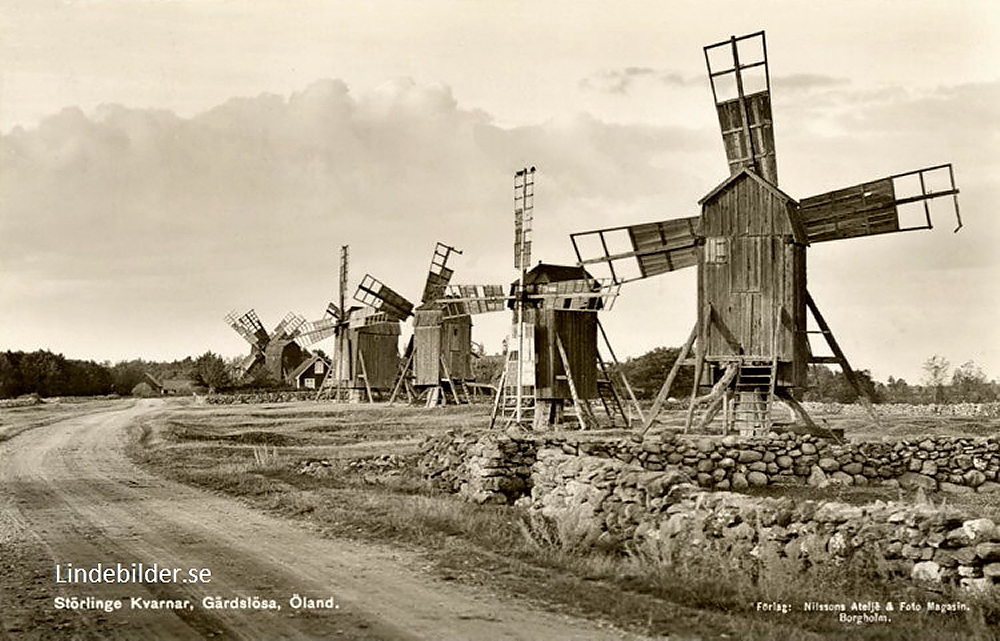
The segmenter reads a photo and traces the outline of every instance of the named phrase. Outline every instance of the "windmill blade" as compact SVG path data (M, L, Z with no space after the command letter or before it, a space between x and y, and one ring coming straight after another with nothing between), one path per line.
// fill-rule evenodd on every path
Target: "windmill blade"
M272 337L277 338L294 338L300 329L306 322L303 317L293 312L288 312L284 318L277 325L272 332Z
M356 308L350 311L348 322L349 327L354 328L364 327L378 324L398 322L398 319L391 318L389 315L383 312L379 312L369 306L364 308Z
M504 310L506 302L514 298L506 293L506 288L501 285L450 285L446 291L446 296L437 301L445 306L445 318L474 314L490 313Z
M530 268L531 258L531 235L533 222L534 177L535 167L524 168L515 173L514 180L514 215L515 223L514 246L514 268L522 271Z
M949 163L903 173L810 197L799 202L798 214L808 241L812 243L874 235L932 228L930 200L950 196L960 229L961 223L953 170ZM900 207L912 204L923 212L921 217L908 223L900 222Z
M326 311L326 315L336 319L339 321L343 320L344 315L341 309L334 303L332 302L328 304Z
M620 284L697 265L698 225L700 217L692 217L575 233L570 235L577 257L579 266L606 264L614 282Z
M462 254L462 251L437 241L421 299L421 303L430 303L443 297L446 289L454 272L446 266L449 256L453 253Z
M412 314L413 304L393 290L367 273L355 293L355 300L386 314L391 320L404 321Z
M744 168L748 167L772 184L778 185L765 34L761 31L709 45L704 47L705 58L727 158L731 175Z
M335 334L340 324L339 318L331 316L326 316L316 321L308 322L302 325L295 339L300 346L304 347L320 341Z
M225 318L228 324L248 342L253 347L258 350L263 351L270 339L260 320L252 308L240 316L236 316L234 312L227 314Z
M620 292L621 284L609 279L597 279L589 278L543 283L526 286L525 296L529 300L536 300L541 299L541 307L547 309L553 309L577 311L595 311L610 309Z
M334 314L337 318L342 320L343 312L345 308L345 300L348 284L349 260L349 246L345 245L341 247L338 296L337 306L331 303L331 307L335 310Z
M262 356L258 353L254 353L244 358L237 367L237 380L247 375L251 368L256 364L262 360Z

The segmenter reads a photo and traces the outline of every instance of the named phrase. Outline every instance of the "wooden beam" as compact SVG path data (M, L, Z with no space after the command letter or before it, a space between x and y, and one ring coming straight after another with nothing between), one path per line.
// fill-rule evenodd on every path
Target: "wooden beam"
M619 374L641 422L644 423L645 421L641 407L627 378L619 363L604 329L598 316L597 325L607 347L613 363L614 363Z
M586 399L579 398L572 375L567 354L565 350L560 336L556 332L556 345L564 368L576 411L577 417L580 424L581 428L585 430L590 428L591 424L596 428L596 420L592 421L589 409L589 405L584 405Z
M848 362L844 353L837 342L807 289L806 294L806 304L820 327L827 342L849 382L858 394L863 406L876 425L882 428L882 424L873 407L874 399L870 397L869 392L863 389L855 372Z
M649 414L644 420L641 430L636 434L635 438L640 441L642 440L656 419L661 410L662 406L669 394L670 388L698 335L698 323L696 322L692 330L690 335L681 349L663 385L659 391L655 399Z

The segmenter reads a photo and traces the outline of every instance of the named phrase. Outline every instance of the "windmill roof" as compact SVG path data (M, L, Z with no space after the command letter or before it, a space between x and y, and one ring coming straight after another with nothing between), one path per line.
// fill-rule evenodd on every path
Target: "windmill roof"
M582 266L561 265L540 263L526 273L524 281L526 285L568 281L593 278Z
M799 202L777 187L748 168L743 168L718 185L699 201L699 205L703 205L713 199L727 188L743 178L749 178L778 198L785 200L797 208ZM790 222L796 242L807 246L808 241L801 221L797 215L789 214Z
M744 168L733 174L714 188L697 203L702 205L715 197L730 185L743 177L749 177L776 196L789 201L797 205L797 201L774 185L763 178L748 168Z

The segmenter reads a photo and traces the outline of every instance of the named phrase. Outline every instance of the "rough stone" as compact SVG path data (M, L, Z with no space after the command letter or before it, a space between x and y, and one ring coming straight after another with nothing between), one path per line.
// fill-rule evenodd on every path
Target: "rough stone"
M764 486L768 484L768 479L767 475L761 472L757 471L752 471L747 474L747 480L750 485L755 487L759 487Z
M911 572L911 578L915 580L922 581L940 582L941 578L941 566L932 560L916 562Z
M836 459L827 457L828 458L821 458L818 463L819 467L825 472L830 472L838 470L840 467L840 463Z
M895 480L902 489L910 491L921 487L929 491L937 490L937 481L933 478L920 474L909 472L903 474Z

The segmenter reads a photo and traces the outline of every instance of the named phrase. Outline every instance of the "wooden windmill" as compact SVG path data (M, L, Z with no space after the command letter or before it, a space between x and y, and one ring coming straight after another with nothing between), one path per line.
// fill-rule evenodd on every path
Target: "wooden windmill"
M540 264L529 270L531 255L535 171L535 167L519 170L514 177L514 264L519 279L508 287L500 285L454 285L448 291L452 305L461 304L469 315L499 311L507 307L513 311L513 323L506 345L506 360L495 400L492 421L501 416L509 423L520 423L532 420L536 428L558 422L566 401L572 400L582 427L593 427L596 423L588 401L600 397L610 416L617 412L627 420L625 405L612 386L598 348L599 334L607 341L595 312L609 308L618 292L618 285L592 278L583 267Z
M408 300L370 275L366 275L358 289L357 299L393 319L404 321L412 315L414 329L403 356L404 364L399 373L390 398L391 404L402 389L412 400L423 400L428 407L448 402L449 398L456 403L468 402L465 383L473 378L472 369L473 343L471 339L471 317L462 307L449 303L444 292L454 272L446 265L450 256L463 252L438 241L433 254L421 298L421 304L416 307Z
M348 285L349 255L348 246L341 246L338 301L329 303L324 317L318 321L305 324L300 333L300 343L310 344L331 336L335 337L332 364L317 393L317 400L325 399L374 402L376 395L381 395L391 389L399 366L398 343L401 328L396 320L370 307L346 306L345 298Z
M810 363L837 363L860 394L864 394L855 374L806 288L806 248L811 244L881 234L931 228L930 200L948 197L958 217L957 193L951 165L941 165L898 174L796 201L778 188L765 37L763 31L705 46L705 58L731 175L702 199L700 216L577 233L570 235L581 266L605 263L616 283L621 283L693 266L698 267L698 320L643 427L649 429L680 365L694 346L695 384L688 412L688 428L699 400L709 404L700 424L709 423L721 409L725 409L725 428L757 433L771 428L770 406L775 397L785 400L808 426L816 428L796 399L807 386L807 368ZM821 333L833 354L829 356L813 355L808 333ZM905 224L900 216L917 207L920 220ZM806 327L809 314L819 329L813 332ZM712 389L706 396L698 397L699 387Z
M302 317L292 312L288 313L276 327L268 334L255 311L252 309L239 316L230 312L225 318L228 324L250 344L251 352L241 363L237 371L238 378L245 377L254 367L263 365L274 380L283 381L310 355L295 342L306 323Z

